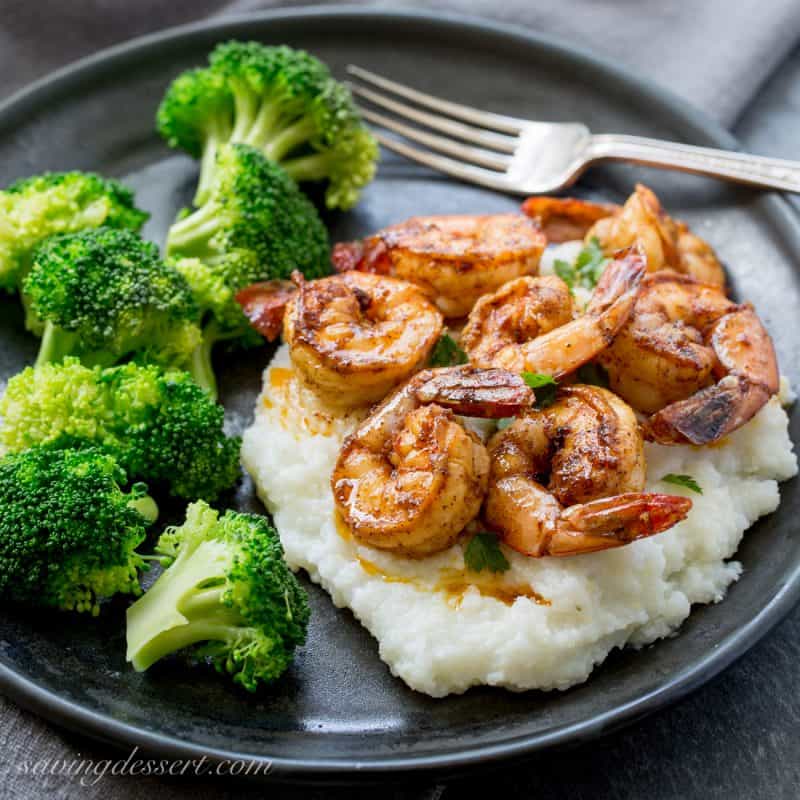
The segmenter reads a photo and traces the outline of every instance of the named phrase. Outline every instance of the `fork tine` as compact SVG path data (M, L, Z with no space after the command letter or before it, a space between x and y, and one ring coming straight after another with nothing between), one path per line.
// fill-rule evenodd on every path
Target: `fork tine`
M351 91L356 95L365 99L378 106L392 111L405 118L413 120L435 130L450 134L463 140L505 153L513 154L516 147L516 139L503 134L499 134L454 121L445 117L428 113L414 108L386 97L371 90L354 84L350 84Z
M433 109L460 120L513 135L521 132L525 125L525 120L503 115L483 111L424 93L378 75L352 64L347 66L347 72L365 82L406 98L422 106Z
M406 138L428 146L433 150L440 152L492 169L504 172L510 166L510 158L484 149L470 146L405 124L394 119L366 109L358 108L362 115L369 121L400 134Z
M439 155L413 147L379 132L374 132L375 137L384 147L409 159L464 181L473 183L497 190L518 194L522 193L501 174L494 171L463 163L454 159Z

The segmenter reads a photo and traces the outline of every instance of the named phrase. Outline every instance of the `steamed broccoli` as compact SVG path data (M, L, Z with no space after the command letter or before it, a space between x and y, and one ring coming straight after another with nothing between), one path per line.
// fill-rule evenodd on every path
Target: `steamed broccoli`
M169 366L182 367L189 364L192 353L201 341L201 331L196 323L198 312L185 278L161 260L157 248L129 231L102 228L49 238L37 249L32 267L22 287L30 299L33 312L46 323L37 364L56 362L72 354L88 365L111 365L130 355Z
M213 499L223 490L233 485L239 476L240 438L227 438L223 431L224 411L184 371L163 372L158 366L130 364L105 369L83 367L77 359L67 357L62 364L49 364L25 370L10 380L0 403L0 410L4 423L0 431L0 442L7 451L15 452L42 443L99 446L114 457L131 478L167 485L174 496Z
M167 250L172 263L188 280L203 317L203 344L194 353L192 372L203 385L211 389L215 382L210 356L215 341L236 339L245 344L260 342L234 298L236 293L253 282L288 277L296 268L312 279L330 271L328 234L314 207L281 168L265 159L259 152L245 145L222 145L217 154L218 165L209 198L200 209L177 220L169 231Z
M103 226L139 231L148 217L146 213L136 208L132 192L114 180L105 179L95 173L72 172L48 173L18 181L0 193L0 287L10 291L19 289L30 266L32 254L36 246L49 236ZM41 333L41 327L35 317L29 316L26 325L37 333Z
M234 681L252 692L260 682L272 681L284 672L292 660L294 649L305 641L309 612L307 595L285 563L278 534L264 517L230 511L221 516L201 500L188 507L186 522L180 527L169 529L160 537L156 550L167 569L144 595L127 610L127 659L140 672L172 652L187 650L191 656L209 659L219 672L229 673Z
M326 203L328 207L347 209L355 204L363 187L372 180L378 155L377 143L362 121L348 88L334 79L327 67L309 53L284 46L266 46L259 43L232 41L218 46L209 57L209 67L185 72L172 82L157 112L157 128L170 146L183 149L201 161L201 172L195 203L200 206L209 198L215 167L215 150L223 142L245 143L257 148L271 160L279 162L296 181L327 181Z
M144 538L146 527L156 519L157 510L142 484L136 484L128 495L120 489L126 474L108 454L93 449L72 450L37 447L0 459L0 598L31 605L48 606L98 614L99 600L119 593L140 594L137 571L147 563L134 551Z

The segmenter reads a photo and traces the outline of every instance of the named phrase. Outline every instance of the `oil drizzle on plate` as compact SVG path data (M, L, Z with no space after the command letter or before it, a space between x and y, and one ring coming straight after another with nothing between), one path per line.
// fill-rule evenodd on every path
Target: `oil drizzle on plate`
M513 585L493 575L484 576L461 569L444 569L440 571L438 580L432 585L414 578L392 574L371 561L361 556L357 556L358 563L365 573L374 577L380 577L385 583L397 583L411 585L421 589L444 594L449 605L457 609L461 604L466 593L473 587L483 596L492 598L510 607L518 598L523 597L539 605L550 606L551 602L528 585L518 583ZM335 524L337 532L345 541L353 541L352 533L337 511L335 512Z

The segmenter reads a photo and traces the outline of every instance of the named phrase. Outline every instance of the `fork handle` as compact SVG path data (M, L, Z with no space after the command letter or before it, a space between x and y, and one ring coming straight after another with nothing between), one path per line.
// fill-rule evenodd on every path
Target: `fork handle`
M671 169L719 178L754 186L800 193L800 162L766 157L634 136L607 134L593 135L589 147L590 161L625 161L654 167Z

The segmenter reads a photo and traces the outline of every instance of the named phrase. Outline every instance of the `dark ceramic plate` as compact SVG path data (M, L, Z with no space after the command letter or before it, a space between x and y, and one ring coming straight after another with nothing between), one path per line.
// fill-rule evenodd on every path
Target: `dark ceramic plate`
M647 714L701 685L751 646L788 611L800 595L800 538L794 535L800 500L796 481L783 486L781 508L750 531L739 553L746 572L721 605L698 608L676 637L639 652L617 652L583 685L566 692L516 694L485 688L437 701L408 690L378 659L376 643L347 611L337 610L322 591L312 586L313 616L309 640L290 672L278 684L251 697L211 673L170 663L138 675L124 664L124 603L112 603L97 621L68 615L0 611L0 687L19 702L60 723L100 739L174 756L244 757L272 762L272 776L306 778L399 770L458 769L597 735ZM649 135L707 145L736 146L728 134L676 98L570 46L508 28L461 19L357 10L280 13L182 28L112 49L46 79L0 108L0 186L20 176L49 169L82 168L124 177L153 216L145 234L159 242L177 209L189 199L196 167L189 159L169 152L153 131L153 114L165 86L174 74L201 61L215 43L233 36L308 47L339 72L351 61L429 91L487 109L537 119L587 122L593 130ZM798 385L800 281L793 265L800 259L800 227L784 200L696 179L621 168L590 171L577 193L619 201L644 177L674 213L690 222L718 248L728 266L737 292L755 303L776 339L783 368ZM415 214L515 210L518 200L462 185L387 155L357 210L328 218L334 239L352 238ZM248 423L267 351L229 357L219 364L225 404L236 428ZM32 360L37 344L23 332L20 310L8 300L0 312L0 377L10 376ZM247 483L230 502L246 508L260 508ZM800 414L791 417L794 439L800 431Z

